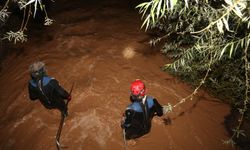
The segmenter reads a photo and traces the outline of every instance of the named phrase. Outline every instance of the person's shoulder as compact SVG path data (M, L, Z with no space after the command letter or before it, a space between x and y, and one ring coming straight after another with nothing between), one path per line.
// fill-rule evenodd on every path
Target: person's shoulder
M54 78L49 76L45 76L44 78L43 76L43 84L46 85L49 83L53 83L51 84L57 83L57 80Z
M35 87L36 87L36 84L34 80L30 79L28 82L29 85Z
M147 101L150 107L154 105L155 102L157 101L156 98L152 97L154 96L148 96L147 94Z
M154 96L147 95L147 100L157 101L157 98L153 97Z
M129 105L128 105L126 109L129 110L133 110L139 112L143 111L141 110L141 106L140 106L139 102L136 101L134 102Z
M147 96L147 100L151 100L156 99L152 96L148 95L145 96Z
M43 79L51 80L55 80L55 78L50 76L44 76Z
M157 100L155 97L147 95L147 101L151 103L152 102L153 104L154 101L158 101Z

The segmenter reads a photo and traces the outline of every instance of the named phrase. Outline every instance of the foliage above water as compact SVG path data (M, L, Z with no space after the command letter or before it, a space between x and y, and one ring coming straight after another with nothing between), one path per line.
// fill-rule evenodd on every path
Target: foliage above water
M13 7L18 7L18 8L23 15L22 18L22 23L20 24L20 28L16 31L7 31L4 35L3 33L3 37L0 37L2 41L3 40L13 41L15 45L17 42L21 42L22 43L27 41L27 35L25 35L25 31L27 30L27 26L30 19L30 17L33 13L33 18L35 18L37 14L38 11L42 11L45 15L44 21L44 25L47 26L51 25L54 21L55 20L50 19L48 16L45 5L42 2L42 0L6 0L3 6L0 5L0 27L7 25L8 20L13 12L12 13L13 9L10 8Z
M226 100L238 109L241 115L238 126L234 130L234 135L228 142L233 143L232 139L241 135L246 135L240 128L244 119L250 117L249 104L249 75L250 65L249 61L250 56L249 52L250 36L250 0L221 0L217 1L211 0L153 0L139 4L137 7L142 15L143 23L142 25L146 30L151 29L158 31L158 36L149 42L154 45L161 41L165 43L162 48L162 52L174 61L164 66L164 69L182 77L182 78L195 84L196 88L192 94L175 105L174 106L181 104L193 96L202 85L204 85L218 96Z

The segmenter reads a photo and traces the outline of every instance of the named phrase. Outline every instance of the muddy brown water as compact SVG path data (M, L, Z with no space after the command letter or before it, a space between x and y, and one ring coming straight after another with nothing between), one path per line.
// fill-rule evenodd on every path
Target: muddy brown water
M33 102L29 100L27 90L27 83L29 79L28 67L33 61L40 60L46 62L49 75L57 78L62 86L69 90L74 81L75 85L72 95L72 100L69 105L69 116L66 120L61 136L61 142L68 150L117 150L124 149L120 120L124 110L129 103L129 83L135 79L139 78L146 82L148 95L156 97L161 104L174 104L192 92L193 88L174 77L164 72L159 68L169 61L159 54L159 49L150 47L147 42L151 37L140 29L141 22L138 13L128 8L127 1L106 0L102 1L87 1L83 2L74 0L75 1L57 1L52 11L53 16L56 21L52 26L39 30L31 31L30 40L22 46L24 50L18 55L14 54L5 59L0 78L0 146L0 150L56 150L55 137L60 120L60 113L56 110L47 110L37 101ZM136 140L136 145L128 144L128 150L213 150L232 150L232 146L224 145L222 141L229 138L223 123L224 118L230 111L229 106L218 101L204 92L200 92L194 99L179 106L171 113L160 118L155 117L152 122L152 128L150 133Z

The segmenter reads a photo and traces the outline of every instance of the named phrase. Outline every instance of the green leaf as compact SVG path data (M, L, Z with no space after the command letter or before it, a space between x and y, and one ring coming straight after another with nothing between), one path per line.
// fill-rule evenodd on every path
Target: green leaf
M30 4L34 2L36 2L36 0L31 0L29 1L24 5L21 7L23 8Z
M222 19L225 26L228 31L230 30L229 27L228 22L225 18L224 16Z
M154 26L155 22L155 16L153 11L151 11L150 16L152 19L152 23Z
M217 24L217 27L220 33L223 33L224 32L223 27L223 21L222 23L221 19L219 19L216 24Z
M143 3L142 3L136 6L136 8L142 8L146 6L144 5L146 5L151 2L145 2Z
M177 2L177 0L170 0L170 8L172 11Z
M241 42L241 48L245 47L244 46L244 39L242 39Z
M171 9L173 9L173 7L177 4L178 0L169 0L171 1L170 5L171 3Z
M188 9L188 0L185 0L185 5Z
M147 18L150 16L146 16L148 17L144 20L142 25L141 26L142 29L145 25L147 21Z
M163 0L163 8L161 10L161 14L160 18L164 16L166 10L166 6L165 3L166 5L166 0Z
M230 44L229 43L225 45L220 54L219 60L220 59L221 59L225 51Z
M224 0L228 5L233 6L233 4L232 0Z
M233 9L233 10L238 17L242 18L243 15L238 6L233 7L236 9Z
M249 48L250 40L250 38L247 38L246 41L246 48Z
M229 57L230 58L231 58L234 51L234 43L232 43L231 46Z
M160 14L161 7L162 3L162 0L160 0L156 11L157 18L159 18ZM164 7L164 6L163 5L163 7Z
M150 22L150 15L147 16L142 25L141 28L143 28L145 26L145 32L148 29L149 26L149 22ZM146 26L145 25L146 25Z
M146 13L151 3L149 3L143 8L143 12L142 16L143 18Z

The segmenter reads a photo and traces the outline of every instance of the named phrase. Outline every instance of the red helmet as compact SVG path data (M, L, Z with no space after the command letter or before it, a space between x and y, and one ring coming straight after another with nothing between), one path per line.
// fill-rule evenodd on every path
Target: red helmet
M135 81L131 83L130 89L131 93L133 96L137 96L141 97L145 96L145 84L140 80L139 79L135 80Z

